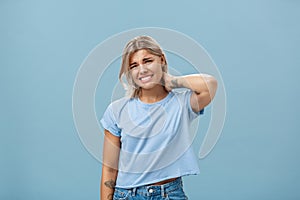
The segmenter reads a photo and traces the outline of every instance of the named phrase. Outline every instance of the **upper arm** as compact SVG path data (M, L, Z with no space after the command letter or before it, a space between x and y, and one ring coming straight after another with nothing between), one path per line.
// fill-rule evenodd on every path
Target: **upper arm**
M191 107L194 112L198 112L200 111L211 102L215 95L217 87L217 81L213 78L207 78L206 81L207 86L207 90L205 90L199 93L193 92L191 95L190 101Z
M105 134L104 138L103 153L103 166L105 166L112 169L117 169L118 167L119 155L121 146L120 137L114 135L107 130L105 128L104 132Z

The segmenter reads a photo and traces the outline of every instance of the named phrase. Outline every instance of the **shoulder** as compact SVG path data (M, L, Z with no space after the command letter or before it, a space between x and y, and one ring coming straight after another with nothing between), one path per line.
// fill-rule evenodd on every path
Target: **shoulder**
M114 101L109 104L104 113L102 117L101 122L103 125L103 127L111 132L115 132L114 133L118 132L118 129L113 129L112 131L112 127L116 128L115 125L116 125L121 114L130 99L125 97Z
M177 89L171 92L174 92L174 96L176 96L178 100L179 100L181 105L183 105L183 107L186 107L191 113L202 114L204 113L204 109L202 109L198 112L194 112L192 109L191 104L191 99L192 95L194 92L192 90L185 88L180 89L182 88L178 89L177 91Z
M172 104L180 105L182 107L186 107L184 106L189 105L190 98L191 94L191 90L184 88L177 88L179 89L174 89L171 91L172 95L171 99L173 100L169 101L173 103Z
M172 90L172 93L174 93L174 96L180 98L180 99L184 99L190 96L192 92L190 89L182 88L178 88L180 89L176 89Z

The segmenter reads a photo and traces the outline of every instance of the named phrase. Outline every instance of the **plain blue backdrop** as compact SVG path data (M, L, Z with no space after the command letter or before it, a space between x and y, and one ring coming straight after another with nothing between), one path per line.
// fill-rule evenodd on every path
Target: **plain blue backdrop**
M190 199L267 200L291 200L300 199L300 144L300 108L299 104L300 92L299 84L300 62L299 56L300 34L300 0L257 0L167 1L125 1L33 0L0 0L0 7L0 88L1 94L0 103L0 200L48 200L59 199L64 200L99 199L100 163L88 153L77 135L72 116L72 91L77 71L88 53L98 44L110 36L129 29L144 27L162 27L179 31L193 38L205 48L216 63L224 80L227 96L227 113L225 125L220 139L213 151L204 159L199 161L202 174L185 178L184 185Z

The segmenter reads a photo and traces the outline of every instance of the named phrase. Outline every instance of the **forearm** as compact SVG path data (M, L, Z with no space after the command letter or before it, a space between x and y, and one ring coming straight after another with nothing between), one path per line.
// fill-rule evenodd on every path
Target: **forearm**
M111 134L108 130L104 130L105 136L104 138L103 155L102 174L101 179L100 192L101 200L112 200L118 172L118 164L120 148L121 144L120 143L120 138Z
M171 83L170 86L172 89L177 88L181 88L181 87L190 89L196 93L199 94L204 92L208 92L212 94L214 94L216 89L216 85L217 83L214 77L211 76L206 74L190 74L192 75L180 76L172 76L170 82Z
M103 166L102 171L101 184L100 188L101 194L100 193L101 199L102 200L112 200L113 198L114 188L115 188L118 171L115 169L108 167L104 165Z

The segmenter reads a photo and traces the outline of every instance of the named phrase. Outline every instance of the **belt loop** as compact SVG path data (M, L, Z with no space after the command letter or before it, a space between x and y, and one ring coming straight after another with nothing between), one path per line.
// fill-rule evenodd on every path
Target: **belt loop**
M161 185L161 196L164 197L165 197L165 194L164 185Z
M136 187L132 189L132 196L135 196L136 194L137 187L136 189Z

